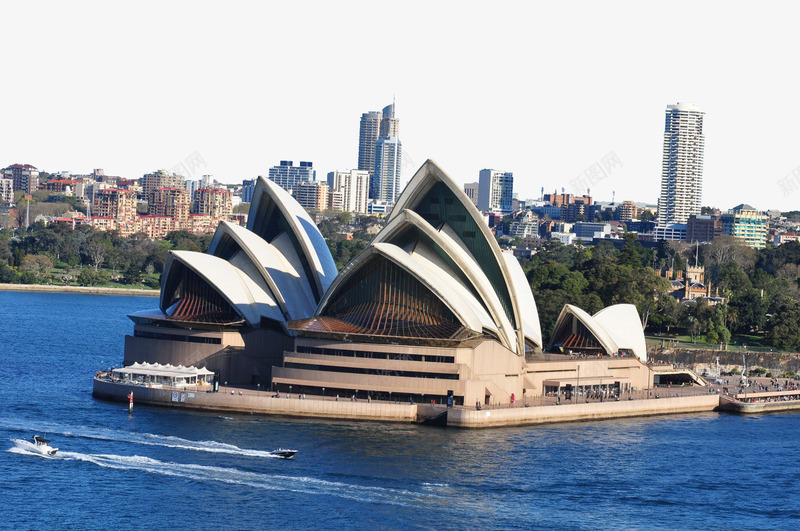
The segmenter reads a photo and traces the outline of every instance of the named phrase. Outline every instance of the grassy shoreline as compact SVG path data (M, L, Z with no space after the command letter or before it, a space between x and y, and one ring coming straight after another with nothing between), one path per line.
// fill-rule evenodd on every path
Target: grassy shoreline
M29 284L8 284L0 283L0 291L50 292L95 294L106 295L122 295L145 296L156 297L160 295L160 290L154 289L140 289L84 286L68 286Z

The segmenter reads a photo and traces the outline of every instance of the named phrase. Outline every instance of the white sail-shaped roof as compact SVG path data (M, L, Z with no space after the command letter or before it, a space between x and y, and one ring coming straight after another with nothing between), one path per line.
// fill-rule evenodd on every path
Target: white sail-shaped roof
M315 300L319 301L337 275L337 269L327 244L309 215L291 195L272 181L259 177L256 186L250 210L247 228L269 242L283 233L288 232L295 250L303 265L303 272L307 277L314 293Z
M525 354L526 343L540 349L542 342L538 314L530 287L516 259L504 255L480 213L462 190L433 161L427 161L410 181L394 206L386 226L376 237L367 249L346 266L320 303L316 316L323 316L331 300L342 300L342 289L352 289L354 278L358 278L360 269L372 267L370 259L376 252L390 259L420 281L451 309L465 327L476 333L489 333L507 348L521 356Z
M225 238L230 237L255 265L273 297L283 312L287 320L305 318L313 315L316 307L314 296L299 259L286 234L279 236L270 244L246 228L223 221L218 228L207 252L219 256L230 253L226 248Z
M496 332L505 346L512 350L516 349L515 331L503 310L501 303L484 272L466 247L450 227L446 224L437 229L412 210L405 210L393 218L375 238L375 242L403 243L398 241L411 226L420 232L434 247L433 251L444 255L449 263L441 265L442 269L450 270L451 274L464 279L469 284L468 288L475 294L471 297L479 299L475 302L483 306L493 319L493 325L490 329ZM416 244L418 249L423 244Z
M617 304L605 308L594 314L593 319L603 327L614 340L619 349L630 350L643 362L647 362L647 347L640 317L634 304Z
M442 300L467 328L480 332L485 328L496 332L496 325L480 304L461 283L441 267L430 254L418 252L409 253L393 244L377 243L371 246L378 252L389 258L419 280Z
M518 260L512 253L503 253L508 269L511 274L512 286L513 291L517 294L517 301L519 306L522 323L522 328L526 339L541 348L543 344L541 328L538 312L530 285Z
M262 317L276 321L285 325L285 320L275 300L257 284L240 270L232 265L227 261L209 254L190 251L170 251L165 262L164 277L169 279L171 271L178 264L191 270L204 279L206 283L228 302L233 309L251 326L257 326L261 321ZM162 311L167 311L167 305L171 303L167 298L174 295L162 288L160 307ZM164 286L171 284L167 279Z
M596 321L593 317L579 307L567 303L563 308L554 326L548 349L552 349L555 340L564 325L565 327L571 319L576 319L587 328L607 354L616 354L619 349L618 345L601 324Z

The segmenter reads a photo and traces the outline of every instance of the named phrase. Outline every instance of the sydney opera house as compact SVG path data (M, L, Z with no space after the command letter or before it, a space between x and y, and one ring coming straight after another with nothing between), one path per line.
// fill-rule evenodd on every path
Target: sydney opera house
M527 396L538 396L578 385L595 389L650 387L652 378L647 368L645 340L635 306L614 305L592 316L579 308L565 305L548 343L543 340L533 293L516 257L501 250L479 211L463 192L438 166L428 160L409 182L383 228L370 245L339 272L326 243L312 220L292 197L273 182L259 178L245 228L224 222L219 225L207 252L172 251L166 260L158 309L130 315L135 324L133 336L126 336L124 364L155 363L203 367L215 372L220 383L315 395L367 396L390 400L445 400L449 395L455 404L504 403ZM598 360L580 372L572 356Z

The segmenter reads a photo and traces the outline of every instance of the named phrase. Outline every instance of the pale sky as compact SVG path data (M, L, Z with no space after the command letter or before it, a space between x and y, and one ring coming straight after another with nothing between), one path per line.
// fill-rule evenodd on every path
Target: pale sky
M703 203L726 209L745 201L759 209L800 210L800 175L788 187L785 177L800 166L800 76L797 37L800 8L791 3L695 2L148 2L3 2L0 167L25 162L51 172L89 173L94 168L104 168L107 174L135 178L157 169L172 169L197 153L205 163L187 178L211 173L224 184L263 175L282 159L313 161L319 179L331 170L356 168L360 113L381 109L395 98L405 156L403 185L427 158L435 160L457 183L475 182L482 167L512 172L519 198L539 198L540 189L584 193L580 175L611 153L619 162L590 187L596 200L631 200L655 203L659 195L665 107L688 101L705 110L705 163Z

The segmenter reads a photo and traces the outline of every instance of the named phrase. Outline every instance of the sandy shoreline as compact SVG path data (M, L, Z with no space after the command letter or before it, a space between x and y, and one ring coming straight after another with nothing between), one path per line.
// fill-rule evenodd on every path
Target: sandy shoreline
M73 286L42 285L28 284L4 284L0 283L0 291L50 292L95 294L102 295L120 295L156 297L160 295L160 290L144 289L111 288L103 287Z

